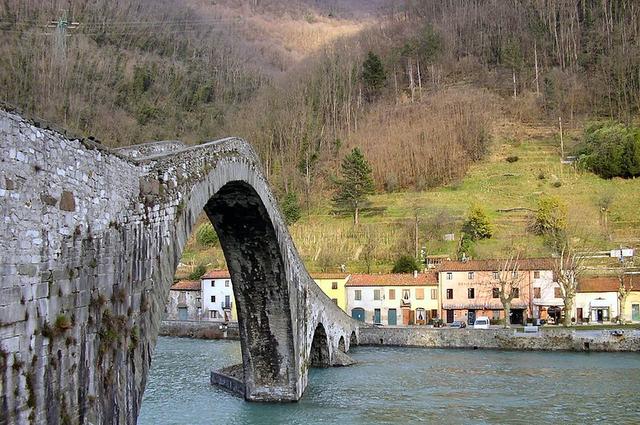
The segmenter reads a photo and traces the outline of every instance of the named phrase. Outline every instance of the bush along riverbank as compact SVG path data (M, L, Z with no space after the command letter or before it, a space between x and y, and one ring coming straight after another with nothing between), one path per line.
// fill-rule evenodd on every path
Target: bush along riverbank
M630 352L640 351L640 331L627 329L611 330L590 330L558 329L542 331L531 333L523 333L513 329L490 329L486 330L468 329L439 329L419 327L369 327L360 329L359 345L374 345L443 348L492 349L510 350L571 351Z

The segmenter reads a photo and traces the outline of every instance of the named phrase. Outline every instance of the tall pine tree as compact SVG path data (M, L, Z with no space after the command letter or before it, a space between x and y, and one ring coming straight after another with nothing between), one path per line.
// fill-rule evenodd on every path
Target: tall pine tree
M338 179L336 183L337 189L333 199L333 203L336 210L348 212L353 215L355 225L359 224L359 214L362 209L367 207L369 203L367 196L374 193L374 185L371 168L361 151L355 147L344 159L342 163L341 170L342 177Z
M386 73L381 60L379 56L369 50L367 57L363 63L362 68L362 78L367 95L370 99L378 95L384 84L386 79Z

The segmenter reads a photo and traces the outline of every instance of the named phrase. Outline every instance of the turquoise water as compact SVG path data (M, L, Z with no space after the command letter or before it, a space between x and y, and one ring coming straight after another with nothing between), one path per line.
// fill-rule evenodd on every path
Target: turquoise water
M640 424L640 353L573 353L515 352L376 347L356 347L350 353L360 364L347 368L313 369L309 385L301 402L286 404L265 404L247 403L225 391L209 386L209 370L240 362L240 345L234 341L209 341L162 337L158 342L138 423L142 425L183 424L414 424L437 423L454 424L511 423L516 424L577 423L593 423Z

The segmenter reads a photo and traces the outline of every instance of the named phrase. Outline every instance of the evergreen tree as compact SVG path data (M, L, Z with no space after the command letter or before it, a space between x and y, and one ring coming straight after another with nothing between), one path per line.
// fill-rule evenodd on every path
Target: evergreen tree
M392 273L413 273L413 271L419 270L420 266L414 257L407 255L403 255L397 259L392 270Z
M301 209L296 192L291 191L286 194L281 206L284 217L287 225L290 225L298 221L301 217Z
M361 151L357 148L354 148L351 153L346 156L342 162L341 171L342 177L336 180L337 189L333 199L334 208L339 211L345 211L354 215L354 224L358 225L359 219L359 212L368 205L367 195L374 194L374 185L371 168Z
M365 87L365 89L369 95L373 96L377 95L383 86L386 79L386 73L382 63L380 57L369 50L367 57L363 63L362 77Z

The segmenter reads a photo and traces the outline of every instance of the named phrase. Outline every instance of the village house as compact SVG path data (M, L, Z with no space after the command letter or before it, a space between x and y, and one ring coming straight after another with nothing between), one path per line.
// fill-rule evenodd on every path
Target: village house
M237 321L237 316L233 292L233 288L228 270L214 270L207 273L201 277L201 281L203 320L226 322L233 321Z
M392 326L421 325L427 324L434 319L438 319L439 294L437 277L435 272L417 274L353 274L346 284L347 292L347 309L353 318L369 323L380 324Z
M350 277L350 275L346 273L337 273L312 273L311 276L316 283L329 298L344 311L347 312L346 288L345 286Z
M440 264L438 271L442 316L446 322L463 321L469 324L473 324L477 316L486 316L495 322L505 318L503 306L500 299L499 279L506 260L487 260L445 261ZM559 288L553 277L553 259L525 259L517 260L517 271L502 271L502 278L506 275L514 281L513 299L511 303L511 324L523 324L528 317L546 319L548 310L562 304L559 294Z
M577 323L601 323L614 322L619 319L620 307L620 300L618 296L620 286L620 282L618 276L586 276L579 279L578 284L574 312ZM640 285L636 281L640 282L640 276L632 275L627 275L625 278L625 285L628 289L632 283L638 290L630 292L625 303L625 316L623 319L627 321L640 321Z
M182 280L171 286L169 293L169 299L165 307L165 320L201 320L201 288L200 281Z

